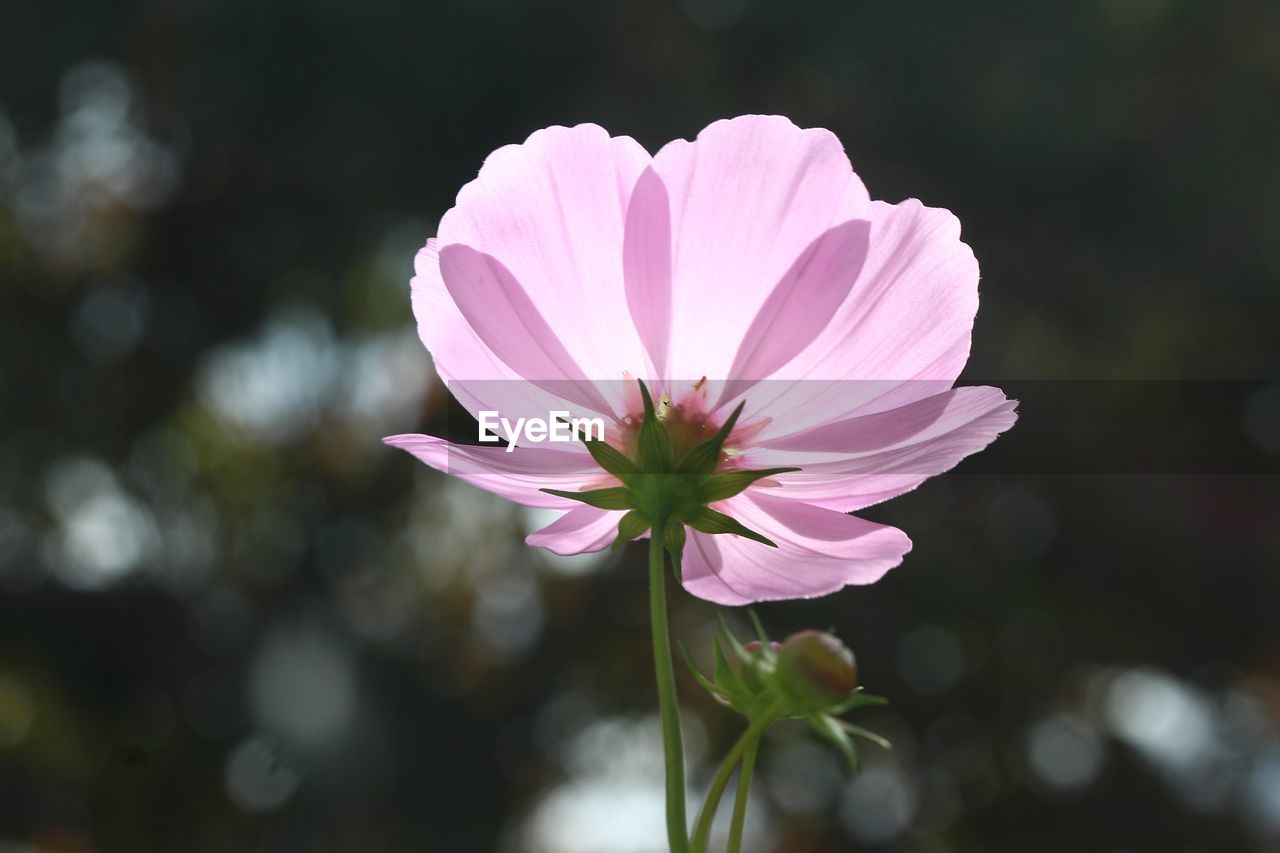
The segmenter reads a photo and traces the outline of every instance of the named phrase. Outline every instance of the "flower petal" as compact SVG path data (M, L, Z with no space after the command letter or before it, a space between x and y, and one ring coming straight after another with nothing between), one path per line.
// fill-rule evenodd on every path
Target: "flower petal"
M854 511L913 489L926 479L951 469L965 457L984 448L1016 421L1016 401L1009 400L998 388L979 386L958 388L884 412L855 417L784 436L766 439L743 455L744 468L796 465L802 470L778 475L754 488L768 489L776 483L778 495L846 511Z
M528 545L545 548L563 556L602 550L610 545L617 535L621 512L606 511L587 506L580 506L569 511L552 523L528 535L525 540Z
M758 601L812 597L828 594L850 584L872 584L900 562L912 544L901 530L830 510L764 494L744 493L721 505L724 511L778 543L776 549L736 536L691 533L683 558L684 587L693 595L722 604L735 605Z
M867 254L869 223L855 219L827 230L804 250L768 296L747 331L731 367L720 403L734 399L759 381L768 377L806 348L831 320L832 315L845 299L858 275Z
M652 161L670 196L672 239L672 327L668 373L674 379L727 378L734 356L759 310L802 252L818 237L838 223L865 218L869 198L836 137L827 130L798 128L787 119L779 116L746 116L712 123L692 142L678 140L665 146Z
M435 238L430 238L415 257L415 275L411 281L411 299L420 337L432 355L436 371L450 391L474 417L484 410L496 411L510 417L546 417L548 412L566 408L564 399L526 381L488 346L468 322L448 291L440 272L438 244Z
M960 240L960 222L950 211L926 207L912 199L895 205L876 201L870 206L870 251L860 277L832 321L787 373L818 378L895 379L956 379L967 360L971 332L978 305L978 265L970 247Z
M797 357L776 372L773 381L753 392L747 416L772 420L761 438L793 431L857 413L878 411L932 395L951 386L968 360L972 327L978 304L978 266L971 249L960 240L960 223L951 213L910 200L894 206L876 201L870 206L869 254L856 283L825 327Z
M519 376L509 367L482 341L474 328L468 323L449 293L440 272L438 240L432 236L414 258L415 274L411 281L411 301L421 340L432 355L437 374L448 383L455 378L451 371L454 365L467 368L456 377L482 376L492 379L515 379Z
M557 392L566 398L599 413L613 415L613 408L574 360L526 292L502 263L492 256L463 245L447 245L438 253L441 274L456 305L481 340L504 362L534 384Z
M626 297L632 319L651 359L655 378L669 378L666 373L671 321L671 233L669 199L665 186L652 168L648 168L641 175L632 193L627 212L624 237L623 258Z
M587 453L572 445L565 445L563 450L537 446L521 447L509 454L503 447L487 447L455 444L433 436L407 434L385 437L384 443L407 451L431 467L523 505L546 508L569 509L580 506L573 501L544 493L540 489L547 488L575 491L602 483L603 473Z
M502 147L488 157L478 177L460 191L456 204L441 220L437 239L442 249L456 243L496 258L519 284L575 363L592 379L620 379L627 370L638 375L646 369L646 352L629 315L623 281L623 238L625 218L632 189L651 159L640 145L628 137L611 138L605 130L592 124L569 128L553 127L535 132L522 144ZM447 373L466 375L468 366L451 364ZM462 285L449 282L455 298Z

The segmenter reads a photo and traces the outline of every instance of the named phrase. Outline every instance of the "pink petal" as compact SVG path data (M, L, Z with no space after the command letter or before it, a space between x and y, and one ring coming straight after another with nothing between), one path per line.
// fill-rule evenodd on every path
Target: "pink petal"
M984 448L1016 421L1016 401L1009 400L999 389L983 386L958 388L892 410L843 420L786 436L766 439L745 453L741 463L748 468L798 466L802 470L772 478L780 495L849 512L909 491L928 478L947 471L967 456ZM761 489L772 488L763 482Z
M692 142L680 140L668 144L654 158L653 165L670 194L672 238L672 326L668 372L673 378L695 380L702 376L727 379L736 351L762 306L804 250L823 233L839 223L866 217L868 197L835 136L824 129L801 130L782 116L745 116L712 123Z
M464 317L448 291L440 272L438 240L432 236L415 257L415 275L411 280L411 301L421 340L432 355L436 371L446 382L469 376L484 377L497 380L516 379L519 375L504 363L480 338ZM460 373L454 374L454 367L460 368Z
M978 306L978 266L970 248L960 240L960 224L950 212L925 207L913 200L894 205L876 202L870 206L869 254L857 282L824 329L796 358L775 373L775 381L754 391L748 407L755 417L772 419L763 436L792 432L852 414L879 411L929 396L951 386L967 360L974 317Z
M630 317L625 294L622 258L624 223L632 189L651 159L640 145L627 137L611 138L605 130L592 124L569 128L553 127L535 132L522 144L502 147L488 157L478 177L460 191L456 205L442 217L437 238L442 248L456 243L493 257L509 271L578 367L591 379L621 379L624 372L643 373L647 364L645 349ZM449 353L447 374L475 376L465 364L453 364ZM456 298L463 284L450 282L450 290Z
M969 340L978 305L978 266L971 249L960 240L960 221L948 211L925 207L913 199L894 205L876 201L870 206L870 249L865 266L849 296L823 333L789 369L788 374L818 378L895 379L956 379L967 360Z
M503 447L487 447L455 444L433 436L406 434L383 438L384 443L407 451L429 466L517 503L534 507L564 509L576 508L579 503L540 492L544 487L573 492L598 485L603 473L587 453L536 446L521 447L508 454Z
M545 548L563 556L602 550L609 546L616 538L621 512L607 511L583 505L570 510L557 520L526 537L526 543L531 546Z
M632 193L626 219L623 254L624 276L627 301L633 321L651 359L655 378L668 378L666 373L671 321L671 234L669 200L665 186L651 167L643 172Z
M509 417L546 417L548 412L564 408L567 401L523 380L518 372L507 366L479 336L463 315L447 289L440 273L438 247L435 238L430 238L415 259L415 275L411 282L412 305L420 337L432 355L436 370L451 392L474 417L482 410L498 411Z
M759 381L768 377L806 348L828 323L853 286L867 254L869 225L864 221L852 221L837 226L823 233L804 250L768 296L746 333L731 367L721 402L741 394Z
M870 584L898 565L912 544L901 530L796 501L746 492L724 503L722 510L778 543L775 549L736 535L691 533L683 557L683 585L693 595L722 604L737 605L758 601L813 597L828 594L850 584Z
M528 294L499 260L466 246L457 244L444 247L439 254L440 270L449 292L465 319L480 339L504 362L536 385L559 392L564 397L599 413L613 414L613 406L602 397L600 391L572 358Z

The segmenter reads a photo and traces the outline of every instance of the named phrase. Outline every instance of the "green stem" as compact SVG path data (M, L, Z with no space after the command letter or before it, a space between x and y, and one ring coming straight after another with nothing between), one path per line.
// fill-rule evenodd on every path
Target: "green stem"
M688 853L688 843L685 807L684 764L680 720L669 635L665 587L663 536L664 524L655 523L652 529L649 552L650 596L650 614L657 687L662 725L666 775L666 809L668 834L671 853Z
M758 737L757 726L753 725L740 736L722 762L708 790L707 795L696 822L691 847L692 853L706 853L714 817L724 791L750 739Z
M740 853L749 792L756 758L760 741L761 730L748 740L744 750L727 849L727 853Z

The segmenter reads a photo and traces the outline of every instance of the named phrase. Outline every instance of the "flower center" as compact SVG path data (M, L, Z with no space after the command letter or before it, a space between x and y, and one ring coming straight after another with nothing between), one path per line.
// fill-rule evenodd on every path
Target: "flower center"
M713 420L696 399L689 399L673 404L668 396L664 395L654 403L656 416L670 439L674 460L683 459L689 452L715 435L721 424ZM630 413L621 423L622 433L620 449L634 461L639 462L639 432L644 420L643 409ZM722 449L716 466L717 471L730 456L728 449Z
M717 429L700 406L673 405L664 397L655 404L645 384L637 382L643 408L640 416L632 415L623 420L619 446L597 439L582 439L595 461L618 480L619 486L571 492L545 488L541 491L607 510L628 510L620 522L615 547L653 528L673 557L681 551L685 540L685 524L702 533L740 535L776 548L768 538L709 506L737 495L760 479L800 469L722 470L723 463L734 455L724 447L746 405L742 401Z

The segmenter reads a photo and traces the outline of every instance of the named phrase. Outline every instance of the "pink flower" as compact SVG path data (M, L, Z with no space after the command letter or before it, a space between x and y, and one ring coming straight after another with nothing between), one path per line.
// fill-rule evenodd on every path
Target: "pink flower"
M846 514L911 490L986 445L1015 422L1015 403L994 387L952 387L967 359L978 300L978 265L953 214L909 200L896 205L871 200L832 132L798 128L783 117L747 116L712 123L693 141L675 140L652 156L638 143L591 125L547 128L492 153L416 258L411 298L420 333L440 375L473 416L488 409L513 420L561 409L603 417L609 443L627 451L641 410L635 377L670 399L666 425L673 435L705 436L719 427L739 402L746 401L720 470L798 467L797 471L766 478L713 507L774 541L775 549L741 536L690 532L683 553L683 585L694 595L724 604L813 596L880 579L912 546L903 531ZM563 517L527 538L529 543L563 554L600 550L613 542L622 513L583 505L540 490L576 491L617 484L578 443L519 446L456 445L422 434L386 438L434 467L524 505L567 510Z

